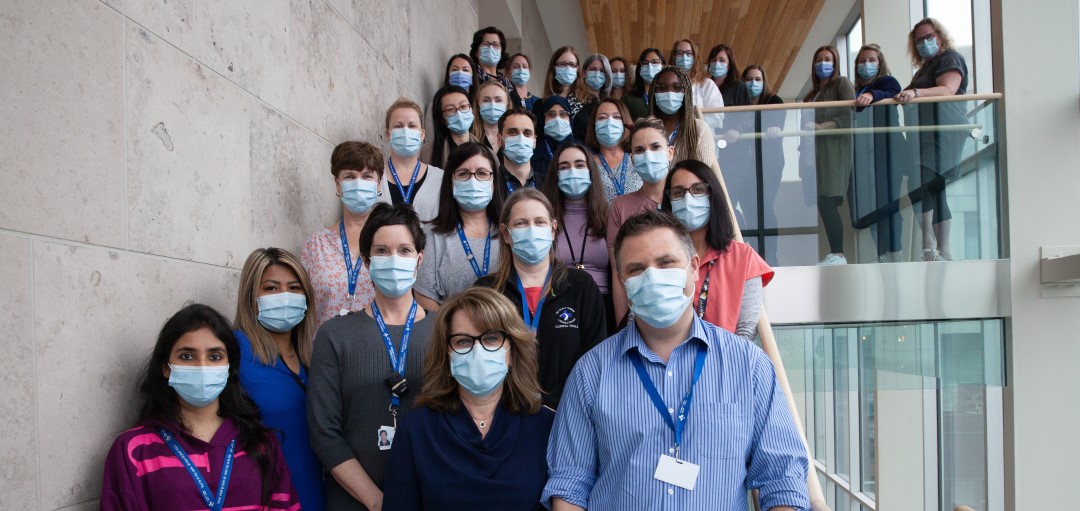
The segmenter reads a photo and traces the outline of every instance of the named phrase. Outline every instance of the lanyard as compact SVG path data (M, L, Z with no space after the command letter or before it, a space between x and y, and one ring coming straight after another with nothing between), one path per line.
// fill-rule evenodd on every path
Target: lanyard
M581 248L581 256L579 260L575 255L574 249L567 229L562 229L569 248L572 266L579 269L584 269L585 265L584 264L585 251L588 237L588 227L586 224L583 228L584 233Z
M694 370L690 389L680 404L677 416L673 419L660 395L645 368L639 352L635 352L630 358L642 383L656 408L660 413L669 427L674 431L675 439L675 458L678 459L681 439L688 417L694 389L701 375L706 357L706 349L698 343L694 366Z
M715 263L715 260L709 262L709 266L706 273L699 295L697 311L699 317L703 317L705 311L708 298L708 293L711 271Z
M674 145L677 136L682 123L678 123L675 128L669 136L669 145Z
M373 300L371 310L379 328L385 344L391 364L393 370L403 377L405 372L407 350L409 339L417 311L417 302L413 301L404 328L400 345L400 353L395 356L395 350L390 335L377 304ZM391 408L396 409L400 403L400 397L396 394L392 393L391 400Z
M523 318L525 323L533 332L537 331L542 308L547 296L543 291L547 286L554 268L549 269L542 288L542 295L538 301L536 308L535 313L530 311L526 294L519 275L516 280L517 289L521 296Z
M464 232L463 225L459 222L457 230L462 247L472 267L477 278L487 275L489 268L491 243L490 226L488 234L485 242L483 267L479 266L474 256L469 242Z
M648 93L643 93L643 99L646 106L648 106L649 102L649 97Z
M413 194L414 189L421 166L421 164L418 157L407 192L401 183L391 158L387 159L387 161L389 170L393 177L396 185L402 197L402 202L405 204L410 204Z
M614 171L611 169L603 155L601 154L599 158L602 166L605 170L616 191L616 195L621 197L625 192L625 183L627 164L630 156L625 152L619 167L619 179L616 180Z
M356 259L354 267L349 248L344 225L344 219L339 224L339 235L342 247L347 275L348 282L349 308L351 309L352 302L354 295L359 273L362 266L362 260L359 258Z
M174 437L166 429L160 428L159 434L175 455L185 467L194 481L206 506L212 511L220 511L223 507L232 469L234 452L237 441L233 439L229 444L226 452L218 487L218 496L214 496L206 482L187 454Z

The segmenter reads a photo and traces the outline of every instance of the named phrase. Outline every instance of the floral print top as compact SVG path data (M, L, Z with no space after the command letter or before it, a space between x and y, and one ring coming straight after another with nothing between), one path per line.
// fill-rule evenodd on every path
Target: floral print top
M344 256L338 230L326 228L313 233L308 239L301 254L301 262L308 274L315 296L317 325L321 326L324 322L337 315L346 308L354 312L364 310L374 299L374 290L367 266L362 266L359 273L355 290L355 297L350 306L348 292L348 281ZM359 258L359 254L355 254L355 264L362 264Z

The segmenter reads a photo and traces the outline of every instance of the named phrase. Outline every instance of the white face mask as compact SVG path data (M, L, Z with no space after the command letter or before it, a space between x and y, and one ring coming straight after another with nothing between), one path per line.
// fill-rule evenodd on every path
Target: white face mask
M661 268L650 267L640 274L625 280L624 284L630 303L630 308L634 315L655 328L666 328L675 323L690 304L691 297L684 293L688 280L687 273L688 266L681 268Z

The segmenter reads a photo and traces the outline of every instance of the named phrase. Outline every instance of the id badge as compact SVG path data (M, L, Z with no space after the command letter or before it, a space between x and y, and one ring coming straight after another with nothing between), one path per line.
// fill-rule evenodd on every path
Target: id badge
M654 474L655 479L689 490L693 490L701 467L695 464L666 455L661 455Z
M380 451L390 450L395 436L396 428L391 426L383 426L377 429L378 441L378 447Z

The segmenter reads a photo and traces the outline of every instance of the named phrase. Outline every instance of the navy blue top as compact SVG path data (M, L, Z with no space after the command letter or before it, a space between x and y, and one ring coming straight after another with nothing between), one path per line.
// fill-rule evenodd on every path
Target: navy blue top
M871 93L873 97L872 103L885 99L889 99L895 97L901 90L899 82L893 77L889 75L881 75L872 82L864 86L856 91L856 97L867 92ZM860 110L865 107L861 107L857 110Z
M455 414L438 413L426 407L416 409L399 422L385 476L383 511L422 510L426 511L476 509L508 511L543 510L539 497L547 480L546 450L555 412L546 407L534 414L511 414L500 406L496 410L486 437L482 438L476 425L463 405Z
M307 418L307 397L305 388L299 384L307 382L307 370L301 365L298 383L296 376L280 358L272 366L263 364L253 352L250 340L243 331L237 330L235 332L241 351L240 382L243 389L259 407L262 423L277 433L283 454L302 507L306 511L322 511L325 506L325 483L322 476L322 468L310 446Z

